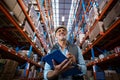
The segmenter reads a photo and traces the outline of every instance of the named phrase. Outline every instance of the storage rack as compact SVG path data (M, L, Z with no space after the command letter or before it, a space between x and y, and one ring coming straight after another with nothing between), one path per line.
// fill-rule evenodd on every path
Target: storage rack
M97 74L96 66L98 66L102 68L103 70L109 68L107 67L113 65L117 65L119 66L119 62L118 62L120 59L120 52L111 54L101 59L99 59L95 60L95 56L97 56L100 54L99 51L93 49L96 49L96 46L100 48L99 50L103 50L106 49L110 50L115 48L115 47L120 45L119 40L120 42L120 35L119 37L120 30L119 24L120 26L120 18L118 18L110 25L109 29L108 29L101 33L100 31L99 35L96 38L98 39L95 39L89 44L88 45L83 51L83 55L85 58L86 59L90 59L92 56L93 60L91 62L87 63L87 67L88 69L92 69L93 68L94 75L94 79L96 80L97 79L96 72ZM26 34L21 26L14 16L13 16L2 2L1 0L0 3L0 13L4 13L1 15L5 15L12 25L13 27L13 24L15 28L8 28L11 30L15 30L22 35L26 41L28 41L23 44L20 43L22 46L26 44L25 43L26 43L30 46L31 44L33 48L33 51L37 53L38 55L42 56L44 55L41 50L36 47L36 45L30 37ZM75 35L78 35L82 25L83 26L85 25L82 23L86 23L86 16L88 16L88 14L87 14L90 10L92 8L91 3L93 3L96 1L94 0L80 0L80 5L77 12L76 22L75 20L74 22L74 26L75 25L77 20L77 24L79 24L78 30ZM0 43L0 51L2 51L6 54L1 54L7 58L9 58L17 61L23 64L23 63L27 62L33 65L34 65L39 68L39 67L43 68L43 66L31 60L30 59L19 54L20 53L14 50L16 49L12 49L5 45ZM35 6L36 4L37 6L41 16L41 22L45 25L45 29L48 34L50 33L49 30L52 31L52 29L51 25L53 25L52 23L52 9L49 7L51 6L50 3L51 0L44 0L44 7L46 12L45 17L43 14L45 13L41 8L42 7L40 4L39 0L36 0ZM103 21L106 16L112 8L117 2L119 0L108 0L108 2L105 6L101 13L100 13L98 17L94 22L92 26L90 27L87 25L84 26L90 28L89 30L85 32L85 36L81 43L80 44L80 48L85 42L85 40L89 39L89 35L93 30L94 29L96 24L100 21ZM43 38L40 38L44 36L39 35L38 30L37 32L36 27L34 24L32 20L26 11L25 6L25 5L22 0L17 0L22 10L23 11L27 21L28 21L31 26L32 29L35 34L35 37L37 37L41 43L45 50L46 53L48 50L46 43ZM17 45L18 45L17 41L12 41L12 39L10 39L10 41ZM47 21L49 21L47 25L45 18L46 17L48 20L50 16L50 20ZM48 15L48 10L50 10L51 14L51 15ZM79 23L79 16L83 16L82 17ZM51 39L49 36L49 41L50 43ZM8 30L0 28L3 30L8 31ZM30 78L33 80L35 79L36 80L35 78ZM49 8L47 5L48 2ZM80 11L82 12L84 13L80 13ZM8 56L4 55L7 54ZM52 46L52 41L51 44ZM75 28L75 26L73 27ZM8 35L10 35L9 33ZM6 37L8 37L7 35Z
M21 48L25 47L26 50L27 49L28 49L28 46L29 44L30 48L29 51L30 49L30 53L33 47L33 51L36 52L41 58L44 54L43 55L43 51L40 50L36 45L33 40L34 40L34 37L32 41L31 39L26 33L22 27L20 27L24 24L19 24L19 23L13 15L14 14L10 14L12 13L7 9L6 5L4 5L4 2L0 1L0 8L1 12L0 13L2 13L2 17L4 14L5 18L6 16L9 22L10 21L11 24L12 22L12 26L16 27L14 28L9 28L9 29L17 31L17 33L19 33L23 38L26 42L28 44L26 48L26 46L23 46L24 45L26 45L25 43L23 44L20 43L23 47ZM6 54L2 54L3 59L4 58L11 59L17 61L21 64L26 63L26 67L29 62L31 66L34 65L37 67L35 68L43 68L43 65L38 64L37 62L31 60L27 57L23 56L20 54L18 53L20 52L15 51L15 47L11 49L10 47L6 46L6 44L0 44L0 50ZM28 21L31 26L30 26L32 29L35 35L33 36L36 37L37 37L42 44L45 50L45 52L46 54L48 50L47 48L46 41L41 38L43 36L40 36L36 29L34 24L32 20L26 11L25 5L24 4L22 0L16 0L17 4L19 4L19 5L23 12L25 16L27 21ZM34 0L38 3L37 4L38 9L41 13L40 15L42 16L43 23L46 24L44 21L44 18L41 11L38 1L39 0ZM27 72L25 73L27 73L26 75L28 76L29 69L25 71ZM14 44L15 42L17 46L18 44L18 43L11 40ZM9 31L8 30L3 28L3 30ZM32 80L35 80L33 79L37 80L35 79L37 78L32 78Z
M84 51L83 49L83 55L85 59L90 59L92 56L93 60L87 63L87 67L88 69L92 69L93 68L94 79L97 80L98 76L97 78L97 71L96 66L99 67L100 67L104 70L108 68L108 67L113 65L116 66L114 65L120 66L118 65L119 63L118 61L120 60L119 55L120 57L120 53L115 53L115 52L112 54L108 55L108 56L101 59L99 59L95 60L95 56L97 56L101 53L97 50L93 50L97 47L96 46L100 48L99 50L103 50L105 49L109 50L114 49L117 45L118 47L120 43L119 42L120 38L119 34L120 32L117 30L120 30L119 26L120 24L120 19L119 17L108 27L110 28L101 33L100 32L98 37L97 35L97 39L95 39L92 43L88 44L88 45L85 49ZM100 13L98 17L94 22L92 26L90 27L89 31L85 33L85 36L80 44L80 46L81 48L86 39L89 39L89 35L95 27L95 26L99 21L103 21L103 20L108 13L111 9L112 7L113 9L114 3L115 5L117 1L111 0L109 0L108 3L107 2L104 8L101 13ZM89 10L91 6L90 7L90 2L94 2L94 0L91 0L88 4L87 6L86 4L86 12L89 12ZM79 26L80 27L84 24L82 24L84 21L85 20L83 16L81 21L81 22ZM84 14L78 14L80 15L84 16ZM88 0L84 0L86 1ZM78 11L80 11L79 9ZM79 30L78 31L79 33Z

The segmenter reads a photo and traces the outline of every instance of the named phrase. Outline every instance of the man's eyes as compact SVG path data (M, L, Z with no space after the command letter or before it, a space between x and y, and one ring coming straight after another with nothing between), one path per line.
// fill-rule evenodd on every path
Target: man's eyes
M65 31L63 30L59 30L58 32Z

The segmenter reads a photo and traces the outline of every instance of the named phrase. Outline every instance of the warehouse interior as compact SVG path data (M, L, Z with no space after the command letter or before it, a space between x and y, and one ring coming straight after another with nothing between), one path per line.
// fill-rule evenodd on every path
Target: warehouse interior
M52 47L57 41L55 37L55 33L54 32L57 27L61 25L64 25L67 29L68 30L67 39L70 43L75 44L80 47L87 67L87 73L83 76L84 80L120 80L120 39L120 0L0 0L0 80L43 80L44 63L42 62L42 58L49 52Z

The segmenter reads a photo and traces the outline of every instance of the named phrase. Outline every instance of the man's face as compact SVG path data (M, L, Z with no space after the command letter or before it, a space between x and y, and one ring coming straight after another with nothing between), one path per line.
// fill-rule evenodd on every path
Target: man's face
M56 34L56 38L59 40L66 40L67 31L63 28L61 28L57 30Z

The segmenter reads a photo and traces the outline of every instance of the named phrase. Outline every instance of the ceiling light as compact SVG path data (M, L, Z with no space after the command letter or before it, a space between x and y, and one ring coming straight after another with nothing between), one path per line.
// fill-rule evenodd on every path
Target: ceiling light
M65 18L66 17L62 16L62 22L64 22Z

